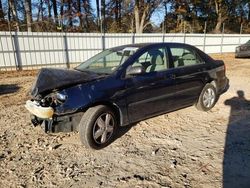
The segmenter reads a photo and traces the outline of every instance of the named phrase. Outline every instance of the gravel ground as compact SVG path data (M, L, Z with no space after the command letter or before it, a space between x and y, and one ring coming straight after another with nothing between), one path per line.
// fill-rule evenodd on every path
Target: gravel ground
M227 93L222 95L214 108L208 112L197 111L195 107L191 107L143 121L133 126L125 128L121 131L121 137L105 149L98 151L89 151L81 145L78 133L67 133L47 134L43 133L40 127L33 128L30 123L29 114L24 107L24 103L28 98L27 93L34 79L36 71L11 72L7 73L0 72L0 187L175 187L200 187L250 187L250 59L234 59L234 54L225 54L223 55L213 55L214 59L224 59L227 69L227 75L230 80L230 87Z

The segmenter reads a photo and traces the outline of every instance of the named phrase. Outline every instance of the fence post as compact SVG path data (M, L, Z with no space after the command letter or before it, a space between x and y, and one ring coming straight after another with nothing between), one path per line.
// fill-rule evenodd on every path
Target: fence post
M22 70L22 62L20 53L20 49L19 44L17 31L16 33L16 30L14 35L11 35L13 39L13 43L14 41L13 46L15 51L14 55L15 53L16 59L15 57L16 61L16 69L18 70Z
M206 50L205 46L206 48L206 32L207 26L207 22L205 22L204 30L204 34L203 45L203 49L204 53Z
M69 62L69 58L68 45L66 33L63 35L64 43L64 48L65 54L66 64L67 68L70 68Z
M105 48L105 33L102 33L101 36L102 46L102 50L105 50L106 46Z
M135 35L132 31L131 36L131 41L133 45L135 42Z
M223 51L223 47L224 39L224 35L225 23L223 23L223 25L221 37L221 47L220 52L222 55Z

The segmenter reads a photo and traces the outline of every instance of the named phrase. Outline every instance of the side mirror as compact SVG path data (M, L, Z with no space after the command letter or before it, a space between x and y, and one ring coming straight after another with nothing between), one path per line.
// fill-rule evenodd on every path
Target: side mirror
M131 66L127 68L126 75L128 76L132 76L142 74L146 72L145 68L142 66L135 66L133 67Z

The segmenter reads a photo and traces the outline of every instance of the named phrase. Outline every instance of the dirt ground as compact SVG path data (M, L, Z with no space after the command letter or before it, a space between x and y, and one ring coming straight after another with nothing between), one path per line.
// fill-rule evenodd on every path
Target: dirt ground
M188 187L206 188L223 187L250 187L250 59L234 59L234 54L225 54L223 55L213 55L214 59L224 59L227 69L227 75L230 80L230 87L227 93L222 95L214 108L209 112L199 112L194 106L141 122L134 126L123 130L124 134L108 147L99 151L89 151L81 145L78 133L45 134L40 127L31 127L29 114L23 105L28 98L27 93L35 77L35 71L6 73L0 72L0 187L171 187L175 188Z

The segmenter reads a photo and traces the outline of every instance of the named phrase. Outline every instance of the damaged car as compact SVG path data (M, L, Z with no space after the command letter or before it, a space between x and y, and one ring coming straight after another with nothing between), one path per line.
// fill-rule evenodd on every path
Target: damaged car
M143 120L169 112L177 110L194 105L200 110L207 111L214 107L219 96L228 89L228 80L225 73L225 66L223 61L219 60L215 60L200 50L190 45L178 43L145 43L120 46L105 50L94 56L73 69L42 68L39 72L35 81L31 89L31 99L27 101L25 106L31 114L31 121L35 126L40 125L46 132L79 131L81 141L86 147L94 149L100 149L105 147L111 143L115 138L120 127L130 125Z

